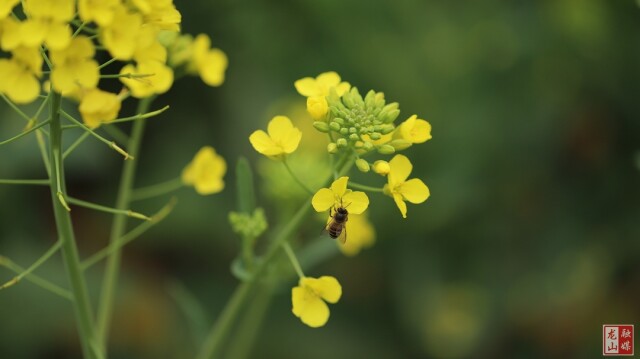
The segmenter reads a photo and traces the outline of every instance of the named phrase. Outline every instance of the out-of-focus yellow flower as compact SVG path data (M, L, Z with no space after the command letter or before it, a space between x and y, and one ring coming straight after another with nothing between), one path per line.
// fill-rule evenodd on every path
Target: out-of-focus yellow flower
M0 20L1 20L8 16L11 12L14 7L18 4L20 0L0 0Z
M78 9L80 17L83 21L88 22L95 21L100 27L104 27L110 25L114 19L115 13L119 8L120 0L78 0Z
M69 45L71 38L71 29L68 23L73 17L75 13L75 0L23 0L24 11L28 17L21 25L21 31L22 41L25 46L31 47L38 46L44 42L49 49L59 50L64 48Z
M406 218L407 208L405 200L415 204L425 202L430 195L428 187L424 184L422 180L414 178L407 181L412 169L412 165L407 157L403 155L395 155L389 163L390 169L388 176L388 182L383 189L385 193L392 196L403 217Z
M119 5L114 10L113 16L116 20L109 25L101 28L100 34L102 42L112 56L119 60L128 60L132 58L136 49L138 42L138 37L142 24L142 19L141 14L129 12L123 5Z
M262 130L255 131L250 135L249 140L256 151L266 156L274 159L292 153L297 149L302 137L302 133L298 128L294 127L290 119L285 116L275 116L268 124L267 133Z
M95 52L94 45L88 37L80 35L74 38L68 47L62 50L50 50L50 56L54 67L51 74L51 80L55 90L61 93L72 93L77 90L82 88L87 89L95 88L99 80L99 72L98 63L93 58Z
M34 48L19 47L13 50L11 59L0 59L0 92L4 93L14 102L21 104L29 103L36 99L40 90L40 85L38 80L42 73L41 69L43 60L38 49Z
M335 72L331 71L320 74L315 79L311 77L307 77L297 80L294 84L297 91L302 95L307 97L328 96L330 92L331 88L335 88L337 95L341 96L351 88L351 85L347 82L341 82L341 77Z
M121 107L121 100L117 95L95 88L86 92L82 97L79 108L83 121L89 128L93 129L98 127L103 123L108 123L116 118Z
M175 7L172 0L132 0L132 2L137 9L143 14L144 24L150 25L159 30L180 31L181 15L179 11Z
M319 278L304 277L300 279L298 286L292 289L292 311L295 316L301 319L304 324L314 328L324 326L328 320L330 315L329 309L325 301L332 304L337 303L342 294L342 288L337 279L331 276L323 276Z
M8 51L12 50L21 45L22 41L21 27L21 23L11 17L9 17L4 19L0 20L0 46L3 50Z
M143 26L138 34L137 42L133 57L134 60L138 63L153 61L159 62L165 65L167 58L167 49L158 41L158 31L152 27L148 26Z
M131 94L137 98L142 98L147 97L153 94L160 94L169 90L173 83L174 78L172 69L157 61L147 61L149 62L140 63L135 66L130 64L123 67L120 72L121 75L129 74L136 75L150 75L148 76L130 78L122 77L119 79L131 90Z
M337 241L339 248L344 255L351 256L355 256L363 249L370 247L375 243L375 232L374 228L365 215L354 215L350 214L345 229L349 235L345 242Z
M307 110L308 112L314 120L324 120L328 112L329 108L328 103L325 96L321 96L307 97Z
M432 138L431 135L431 125L426 121L422 119L418 119L417 115L413 115L401 124L396 132L396 136L397 136L412 143L423 143Z
M205 146L200 149L192 160L184 169L182 173L182 180L185 185L194 186L197 192L202 195L206 195L218 193L224 189L224 183L223 178L227 170L227 166L224 158L217 154L214 148L210 146Z
M228 60L226 54L220 49L210 47L211 44L208 36L204 34L199 34L192 43L192 50L193 58L191 69L199 74L202 80L209 86L219 86L224 82L225 76L225 71L228 65Z
M356 214L361 214L366 210L369 204L368 196L364 192L347 189L347 185L349 177L344 176L337 179L331 184L330 188L322 188L316 192L312 199L312 205L317 212L324 212L332 208L336 208L343 207L347 208L349 213Z
M383 160L379 160L375 161L372 167L374 172L383 176L387 175L390 171L390 167L388 162Z

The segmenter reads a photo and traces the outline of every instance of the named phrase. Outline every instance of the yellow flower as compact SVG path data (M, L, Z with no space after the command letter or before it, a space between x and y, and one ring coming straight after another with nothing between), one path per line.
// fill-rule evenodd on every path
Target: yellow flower
M9 15L14 7L18 4L20 0L0 0L0 19L3 19Z
M223 190L224 186L223 178L227 170L227 166L224 158L217 154L214 148L210 146L205 146L199 150L192 161L184 169L182 173L182 180L185 185L190 185L194 186L197 192L202 195L214 194Z
M13 50L11 59L0 59L0 92L4 93L13 101L20 104L29 103L36 99L40 90L40 84L38 80L41 76L42 72L41 68L43 60L38 49L34 48L19 47Z
M403 217L406 218L407 208L405 200L415 204L425 202L430 195L428 187L419 179L411 179L406 181L412 170L412 165L406 156L402 155L395 155L389 163L390 171L388 175L388 182L384 188L385 193L392 196Z
M172 0L132 0L132 2L137 9L143 14L144 23L150 25L159 30L180 31L181 15L179 11L175 7Z
M315 78L307 77L297 80L294 84L295 87L300 94L307 97L324 96L328 96L330 92L331 88L335 88L337 95L341 96L350 89L351 85L347 82L341 82L341 78L337 73L332 71L333 72L326 72L319 75Z
M409 119L405 120L399 127L396 133L401 138L408 141L412 143L423 143L432 138L431 135L431 125L426 121L422 119L418 119L416 115L412 115Z
M192 44L193 59L191 68L195 70L206 84L210 86L219 86L224 82L225 76L225 71L228 65L228 59L224 52L216 48L210 48L210 40L208 36L204 34L200 34L195 39Z
M98 127L103 123L108 123L116 118L121 107L121 99L116 95L96 88L88 91L83 95L79 106L79 110L82 116L83 121L88 127L93 129Z
M252 145L256 151L266 156L274 159L294 152L297 148L301 140L302 133L298 128L294 127L290 119L285 116L275 116L268 124L267 134L261 130L254 131L249 138Z
M38 46L44 42L49 49L59 50L68 46L71 40L71 29L68 23L73 17L75 13L75 0L24 0L24 10L28 17L21 25L21 32L22 40L24 45L30 47Z
M133 57L137 63L152 61L156 61L165 64L167 59L167 49L159 42L158 35L159 31L150 26L143 26L138 33L137 42Z
M347 241L345 242L337 241L339 248L344 255L351 256L356 256L362 249L370 247L375 243L375 231L373 225L368 220L365 215L354 215L350 214L345 229L348 234Z
M345 207L350 214L361 214L366 210L369 204L368 196L364 192L358 191L354 191L347 189L347 185L349 177L344 176L337 179L331 184L330 188L322 188L312 197L312 205L317 212L323 212L333 208Z
M88 22L94 21L101 27L109 26L113 21L116 10L119 8L120 0L78 0L78 9L80 17L83 21Z
M51 81L56 91L62 93L71 93L80 88L91 89L97 86L99 79L99 72L98 63L92 59L95 53L94 45L88 37L80 35L73 39L69 46L63 50L50 50L50 56L54 67L51 74Z
M113 16L116 20L109 25L101 28L100 36L102 42L112 56L119 60L128 60L132 58L136 49L138 42L138 37L142 24L142 18L140 14L129 12L122 4L115 8Z
M323 276L319 278L304 277L300 279L298 286L292 289L292 311L295 316L301 319L304 324L314 328L324 326L328 320L330 313L329 309L325 301L333 304L337 303L342 294L342 288L337 279L331 276Z
M174 76L172 69L157 61L149 61L140 63L135 66L130 64L123 67L120 72L121 75L127 74L138 75L149 75L149 76L129 78L121 77L120 81L124 83L131 91L132 95L137 98L149 97L153 94L160 94L169 90L173 83Z
M375 161L372 167L374 172L383 176L387 175L390 171L390 167L388 162L383 160L379 160Z
M21 45L22 41L21 26L22 24L11 17L0 20L0 45L3 50L8 51L12 50Z
M328 104L326 97L322 96L313 96L307 98L307 110L308 112L314 120L324 120L329 109Z

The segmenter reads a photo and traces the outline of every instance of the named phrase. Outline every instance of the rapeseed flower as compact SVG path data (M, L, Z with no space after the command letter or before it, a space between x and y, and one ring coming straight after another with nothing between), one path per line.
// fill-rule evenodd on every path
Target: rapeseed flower
M342 82L340 77L336 72L330 71L332 72L326 72L319 75L315 78L307 77L297 80L294 85L298 92L300 94L307 97L315 97L320 96L325 97L330 94L331 89L335 89L337 95L341 96L351 88L351 85L347 82Z
M275 116L268 124L267 132L260 130L255 131L250 135L249 140L256 151L268 157L275 159L292 153L297 149L302 137L302 133L298 128L294 127L290 119L285 116Z
M182 173L182 180L185 185L194 186L198 194L205 195L214 194L224 190L224 183L223 178L227 170L227 166L223 157L217 154L214 148L210 146L205 146L200 149L192 160L184 169Z
M128 78L123 76L119 79L130 89L132 95L137 98L141 98L148 97L154 94L161 94L169 90L173 83L174 75L172 69L157 61L148 61L134 65L130 64L123 67L120 72L121 75L131 74L132 75L139 75L143 77Z
M389 195L392 196L403 217L406 218L407 208L405 201L417 204L424 202L430 195L428 187L424 184L422 180L416 178L407 180L412 170L412 164L406 156L402 155L396 155L389 162L390 170L387 177L388 182L384 187L384 192Z
M192 63L190 67L196 71L207 85L212 86L219 86L224 82L225 76L225 71L228 65L228 60L226 55L222 50L215 48L211 48L211 42L209 37L204 34L199 34L192 43L192 55L193 53Z
M426 121L422 119L418 119L416 114L412 116L399 125L399 126L395 133L396 137L399 137L414 144L423 143L432 138L431 135L431 125Z
M78 0L78 10L80 18L85 22L89 22L93 21L101 27L107 26L111 24L115 16L116 11L120 9L120 0Z
M364 192L358 191L353 191L347 188L348 181L349 177L344 176L337 179L331 184L330 188L322 188L316 192L312 199L312 205L317 212L324 212L332 208L337 208L342 207L347 208L349 213L356 214L361 214L366 210L369 204L368 196Z
M314 328L320 327L325 325L329 318L330 312L326 302L334 304L338 302L342 294L342 288L337 279L331 276L323 276L319 278L304 277L299 280L299 285L292 289L292 311L295 316L301 319L304 324Z
M113 57L119 60L128 60L132 58L136 49L138 42L138 38L141 28L143 20L140 14L131 12L123 5L115 6L113 17L118 20L109 24L101 28L100 35L101 41Z
M383 160L378 160L373 163L373 164L372 168L374 172L383 176L386 176L390 171L390 167L388 162Z
M83 94L80 103L79 108L83 121L89 128L94 129L100 126L101 124L110 122L116 118L121 107L121 99L115 94L95 88L90 90Z
M95 52L94 45L88 37L84 36L78 36L73 39L68 47L62 50L51 50L50 53L51 60L54 65L51 75L51 81L55 90L61 93L69 93L79 89L91 89L97 86L99 79L99 72L98 63L93 58Z
M75 12L75 0L23 0L23 10L28 17L21 25L22 42L25 46L32 47L38 46L44 42L49 49L59 50L68 46L71 40L71 28L68 23L73 19Z
M19 47L12 51L12 57L9 59L0 59L0 92L4 93L13 101L20 104L30 103L37 98L40 90L40 84L38 80L41 76L42 72L41 68L43 60L37 48Z

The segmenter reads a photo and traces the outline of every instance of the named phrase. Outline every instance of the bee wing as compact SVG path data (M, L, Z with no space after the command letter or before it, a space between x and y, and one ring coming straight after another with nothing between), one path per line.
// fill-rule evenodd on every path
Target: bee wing
M338 235L338 240L343 244L345 244L347 239L347 229L346 224L342 229L342 230L339 236Z
M321 235L328 234L330 225L333 219L332 217L329 217L325 225L321 231Z

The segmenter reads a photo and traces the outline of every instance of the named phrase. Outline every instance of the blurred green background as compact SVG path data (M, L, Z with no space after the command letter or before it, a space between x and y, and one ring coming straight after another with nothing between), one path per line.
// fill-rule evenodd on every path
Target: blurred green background
M249 358L474 358L478 357L557 358L601 357L603 323L637 324L640 317L640 120L640 8L632 0L460 1L199 1L174 0L183 17L183 32L209 34L231 60L226 82L221 88L207 88L198 78L185 78L155 102L154 109L169 103L171 110L149 121L139 165L139 187L175 178L202 145L213 145L230 164L224 193L203 198L188 188L178 191L179 204L168 219L125 248L111 347L112 358L191 358L200 331L209 327L239 281L228 270L240 246L227 221L228 212L235 209L234 165L239 156L248 157L256 169L262 161L250 146L247 136L277 114L305 103L293 87L294 80L333 69L361 90L376 89L401 105L401 120L415 113L433 124L433 140L406 151L414 164L414 174L430 186L432 196L424 205L411 205L405 221L389 198L371 195L370 217L377 231L377 244L353 259L338 255L306 271L311 276L334 275L343 283L344 297L332 309L330 322L321 329L309 329L291 314L290 289L296 283L293 278L276 288ZM0 358L74 358L80 355L72 309L68 302L26 282L0 293ZM49 193L45 187L0 186L0 253L27 267L56 240ZM99 143L89 140L66 161L69 191L73 196L108 205L114 203L122 159ZM0 178L44 178L45 174L33 136L0 148ZM112 217L78 208L72 212L81 254L86 256L105 246ZM274 203L265 191L258 191L273 229L299 203ZM0 133L5 139L20 131L25 124L2 103L0 107ZM175 299L186 290L201 303L202 312L192 327ZM67 286L61 260L57 255L36 273ZM87 272L93 298L97 302L102 264ZM153 214L168 198L134 204L136 210ZM311 219L299 237L305 242L322 225ZM14 275L0 267L0 280L9 280ZM380 184L383 180L369 174L361 180ZM132 114L135 106L130 100L121 113ZM256 175L259 189L268 183Z

